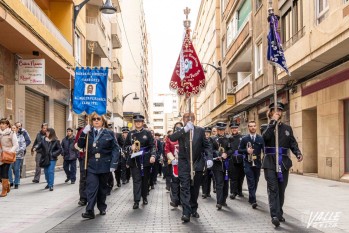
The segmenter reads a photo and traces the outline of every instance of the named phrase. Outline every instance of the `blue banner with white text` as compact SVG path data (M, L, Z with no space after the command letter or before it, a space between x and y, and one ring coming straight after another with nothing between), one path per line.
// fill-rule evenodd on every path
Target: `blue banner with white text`
M99 115L106 114L107 110L107 88L108 72L108 68L88 68L79 67L75 69L74 93L73 98L73 110L76 114L80 114L84 112L91 115L94 111Z

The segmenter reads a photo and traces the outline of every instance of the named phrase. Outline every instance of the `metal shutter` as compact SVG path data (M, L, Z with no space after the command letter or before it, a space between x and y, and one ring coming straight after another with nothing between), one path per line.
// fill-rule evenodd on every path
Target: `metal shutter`
M35 93L29 90L25 90L25 123L24 127L28 132L31 138L32 144L27 148L31 148L38 132L39 132L41 128L41 124L44 123L45 119L45 97ZM30 149L27 150L26 163L26 169L27 171L36 169L35 168L35 157L31 156L27 156L29 155L30 155Z
M60 141L66 136L66 106L57 102L54 102L54 128L57 136Z

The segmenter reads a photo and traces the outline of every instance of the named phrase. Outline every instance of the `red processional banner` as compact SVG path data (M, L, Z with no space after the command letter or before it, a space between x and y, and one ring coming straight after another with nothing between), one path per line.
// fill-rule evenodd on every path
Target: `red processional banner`
M181 51L174 70L170 83L170 89L176 90L178 95L184 95L188 98L199 93L201 89L205 87L205 76L204 71L190 39L190 30L187 28L183 42Z

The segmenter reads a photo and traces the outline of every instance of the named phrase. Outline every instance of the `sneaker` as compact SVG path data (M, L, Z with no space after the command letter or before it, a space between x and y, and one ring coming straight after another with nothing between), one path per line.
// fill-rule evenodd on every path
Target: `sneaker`
M14 189L18 189L18 184L15 184L14 187Z
M46 185L44 189L49 189L49 188L48 184L47 187Z
M53 191L53 187L51 187L50 186L49 191Z
M33 183L39 183L39 181L37 180L32 180Z

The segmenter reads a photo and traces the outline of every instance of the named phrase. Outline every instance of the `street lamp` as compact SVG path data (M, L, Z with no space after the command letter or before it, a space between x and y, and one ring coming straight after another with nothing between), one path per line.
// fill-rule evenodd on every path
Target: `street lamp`
M112 5L111 0L106 0L106 1L103 6L100 7L100 9L101 13L106 14L113 14L117 12L117 9ZM84 0L83 2L77 5L74 5L74 13L73 20L74 30L76 26L76 20L79 13L83 6L87 4L90 0Z
M133 98L133 100L137 100L140 98L138 97L136 92L132 92L130 93L129 93L122 97L122 103L124 103L125 99L130 95L134 93L135 94Z
M220 63L219 61L218 64L219 66L217 67L211 64L207 63L200 63L203 64L208 65L214 68L217 73L219 74L220 78L221 81L222 79L222 66L221 68Z

